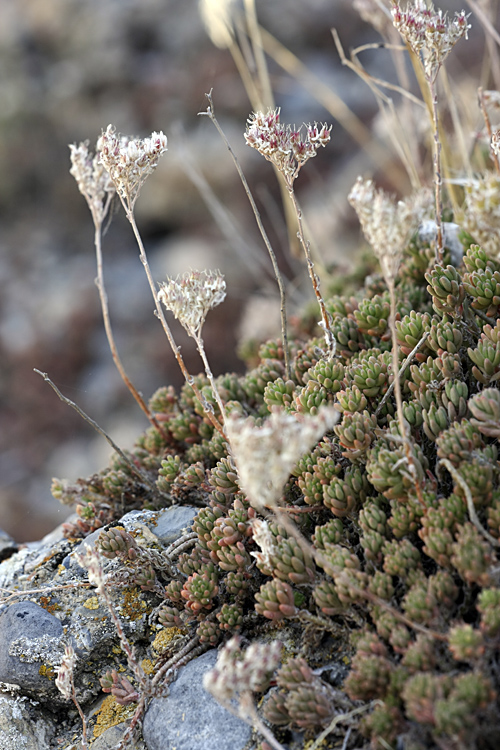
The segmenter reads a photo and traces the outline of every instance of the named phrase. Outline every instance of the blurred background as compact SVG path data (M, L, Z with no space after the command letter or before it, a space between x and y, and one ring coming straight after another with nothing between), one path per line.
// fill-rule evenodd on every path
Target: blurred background
M201 19L197 0L1 0L0 19L0 527L19 542L37 539L63 521L71 510L61 506L50 495L51 476L75 480L107 465L110 447L33 372L34 367L46 372L63 392L98 422L122 448L130 448L147 423L117 374L107 345L97 291L93 227L88 208L69 172L69 144L89 139L92 148L102 129L112 122L120 133L144 137L157 129L167 133L169 150L141 193L135 212L156 280L194 268L219 268L227 278L227 301L210 313L203 333L213 372L244 371L236 352L240 341L251 336L263 339L280 334L278 296L266 252L229 154L209 119L196 114L206 109L205 92L212 90L216 113L250 181L283 271L290 282L290 311L312 299L301 260L290 250L279 190L269 164L244 144L243 131L251 106L233 58L217 36L217 18L226 2L206 2L205 22ZM346 272L359 242L359 226L345 198L357 175L375 176L381 186L404 193L408 188L375 99L364 82L340 62L330 29L335 26L345 49L380 41L380 35L360 17L351 0L256 0L257 15L264 30L272 88L284 122L334 121L332 141L302 172L296 186L313 244L326 268L338 275ZM147 400L160 385L183 382L153 309L152 299L129 224L117 210L104 239L104 273L115 340L126 371ZM468 43L458 44L447 67L451 77L468 80L479 74L485 39L476 21ZM372 75L396 82L393 64L386 49L366 49L361 60ZM174 323L173 329L192 373L202 369L193 345ZM359 0L374 18L381 0ZM439 6L458 12L463 4L450 0ZM229 211L231 227L213 214ZM475 81L470 88L471 108L475 108ZM238 38L244 54L247 41L242 33Z

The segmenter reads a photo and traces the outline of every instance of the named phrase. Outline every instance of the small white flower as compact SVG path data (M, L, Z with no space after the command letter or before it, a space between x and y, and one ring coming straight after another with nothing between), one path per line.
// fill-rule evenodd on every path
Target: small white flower
M168 310L170 310L192 337L197 338L205 321L208 312L223 301L226 295L226 285L223 275L218 271L191 271L176 279L168 278L166 282L161 284L158 296L160 300Z

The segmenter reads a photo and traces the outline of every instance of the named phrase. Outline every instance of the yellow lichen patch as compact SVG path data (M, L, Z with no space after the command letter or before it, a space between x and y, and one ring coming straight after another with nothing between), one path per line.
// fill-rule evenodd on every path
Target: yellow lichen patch
M99 600L97 596L92 596L87 599L83 604L84 607L90 610L95 610L99 608Z
M121 614L132 621L140 619L143 615L147 613L147 606L143 599L140 598L140 590L136 587L125 589L123 593L123 600L120 609Z
M55 677L55 671L53 667L49 665L49 666L42 664L39 669L39 673L40 675L45 677L50 680L53 680Z
M142 660L141 665L144 671L147 675L149 675L153 674L154 670L154 666L151 660L147 658L146 658Z
M104 699L101 707L96 714L97 719L93 731L94 738L98 737L109 728L128 720L133 716L135 709L135 705L122 706L116 702L114 696L110 695Z
M156 636L152 644L152 648L159 654L161 654L173 643L171 642L184 634L184 631L176 627L162 629Z

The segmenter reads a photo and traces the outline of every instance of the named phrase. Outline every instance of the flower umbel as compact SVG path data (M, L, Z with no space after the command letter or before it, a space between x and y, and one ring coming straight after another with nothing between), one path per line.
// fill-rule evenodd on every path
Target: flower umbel
M223 275L218 271L195 271L186 272L182 277L168 278L166 283L162 283L158 296L168 310L172 311L175 317L179 320L190 336L196 338L200 333L208 312L223 301L226 295L226 285Z
M94 155L89 150L89 142L85 141L76 146L76 144L69 144L71 165L70 173L76 180L79 190L86 199L95 224L100 225L105 217L109 206L109 200L115 192L115 187L108 173L101 162L101 155L98 149Z
M306 136L302 135L302 127L296 130L289 125L280 124L280 108L268 110L265 114L261 111L251 114L247 121L247 127L244 136L247 144L258 151L280 171L288 182L294 182L301 168L310 158L314 157L321 146L326 146L330 139L331 127L324 124L309 124L305 126L307 131Z
M422 199L425 200L425 196L408 199L395 203L390 196L380 189L376 189L373 180L364 180L359 176L347 197L357 214L364 234L367 240L372 247L380 263L384 278L395 280L403 250L411 232L418 224Z
M471 27L467 20L468 16L463 10L455 15L451 20L440 10L436 11L432 3L426 3L422 0L414 0L404 12L398 3L394 3L392 13L394 26L401 34L409 46L421 61L426 75L429 79L434 80L441 66L456 43L463 37L467 38L467 32Z
M162 131L152 133L149 138L141 139L135 139L117 134L114 126L110 125L102 134L97 147L100 152L101 163L107 171L121 198L133 206L142 186L149 175L154 171L162 154L167 151L167 138Z

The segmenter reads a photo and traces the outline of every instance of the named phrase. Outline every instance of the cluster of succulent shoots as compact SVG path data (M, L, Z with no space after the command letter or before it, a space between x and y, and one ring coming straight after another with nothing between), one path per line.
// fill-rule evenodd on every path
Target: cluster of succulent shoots
M160 507L171 502L199 505L189 540L166 556L143 549L134 536L115 524L100 533L99 548L104 557L121 559L129 581L160 598L157 623L195 632L202 644L214 645L256 623L278 626L310 617L319 631L349 623L353 659L344 687L344 700L377 702L362 724L364 733L392 748L398 736L405 735L414 747L480 748L487 737L500 740L500 720L496 701L500 686L495 654L500 640L500 491L497 444L500 422L500 264L463 233L464 255L461 266L434 264L433 251L414 236L403 253L395 289L397 303L396 330L405 426L411 443L416 474L410 473L392 388L394 376L389 330L390 301L380 276L372 275L360 291L325 299L337 345L336 356L322 359L319 329L290 340L291 377L286 380L282 343L266 341L252 357L254 365L245 375L225 374L215 380L228 420L245 418L248 428L263 429L275 419L306 420L333 406L341 417L294 465L279 502L299 534L291 533L289 524L250 501L229 444L215 428L187 382L177 395L171 387L160 388L149 404L162 430L151 427L138 441L131 458L156 482L157 493L141 483L119 456L105 472L75 486L54 485L57 496L77 504L81 522L67 528L68 535L84 534L119 517L123 509ZM300 657L281 667L264 713L272 724L318 731L331 721L341 705L338 694ZM198 375L195 384L219 417L218 406L206 376Z

